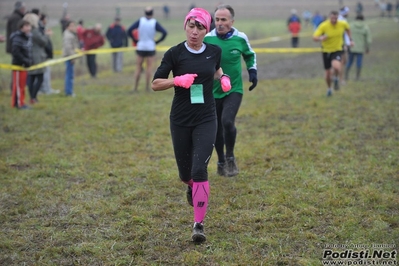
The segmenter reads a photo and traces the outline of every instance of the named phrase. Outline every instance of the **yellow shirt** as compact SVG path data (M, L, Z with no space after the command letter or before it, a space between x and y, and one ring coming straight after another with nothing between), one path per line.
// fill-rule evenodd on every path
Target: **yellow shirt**
M334 26L330 20L325 20L327 21L322 22L316 30L313 35L315 37L319 37L326 34L327 38L322 42L322 51L329 53L340 51L343 49L344 40L343 35L344 37L345 30L349 30L349 24L345 21L338 21Z

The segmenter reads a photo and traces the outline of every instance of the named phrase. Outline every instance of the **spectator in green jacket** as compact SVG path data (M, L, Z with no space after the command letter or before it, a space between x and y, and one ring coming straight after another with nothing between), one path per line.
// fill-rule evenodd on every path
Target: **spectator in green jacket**
M345 79L348 80L349 76L349 72L353 62L356 57L356 64L357 68L356 73L356 80L360 79L361 67L362 69L363 53L369 53L372 40L370 32L368 25L365 24L364 20L364 16L360 14L361 15L357 15L355 22L351 26L352 37L354 44L350 51L349 58L346 66Z

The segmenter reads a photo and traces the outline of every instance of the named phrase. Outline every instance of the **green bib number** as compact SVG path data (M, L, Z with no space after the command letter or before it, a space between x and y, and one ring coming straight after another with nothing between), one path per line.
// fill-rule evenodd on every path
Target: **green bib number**
M190 93L191 103L194 104L203 104L204 102L203 89L203 85L201 84L192 84L190 88Z

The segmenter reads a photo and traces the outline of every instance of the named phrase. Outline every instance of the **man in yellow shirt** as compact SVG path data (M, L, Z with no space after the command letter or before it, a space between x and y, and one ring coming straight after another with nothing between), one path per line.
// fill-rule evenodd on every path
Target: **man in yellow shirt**
M341 57L343 50L344 39L343 38L345 31L349 37L350 41L350 46L353 46L349 25L346 21L338 21L338 11L332 11L328 19L320 24L316 30L313 35L313 40L317 42L321 42L322 48L323 61L325 70L325 78L328 88L327 92L327 96L332 96L332 91L331 86L333 80L334 82L334 89L337 90L339 89L339 81L340 73L342 70Z

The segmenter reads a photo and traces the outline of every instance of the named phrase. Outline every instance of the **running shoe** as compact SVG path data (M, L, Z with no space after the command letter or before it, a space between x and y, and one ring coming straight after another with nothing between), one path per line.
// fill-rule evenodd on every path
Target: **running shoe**
M332 91L333 90L329 89L327 91L327 97L333 96L332 95Z
M192 191L192 187L188 186L187 185L186 198L187 196L187 201L190 206L193 206Z
M237 175L239 172L238 168L236 164L236 161L234 157L230 157L226 159L227 163L226 172L227 176L231 177Z
M221 176L225 176L227 175L226 172L226 163L224 162L218 162L217 165L217 174Z
M204 227L202 223L196 222L195 222L193 227L192 240L194 243L198 244L202 243L206 241L206 237L204 233Z

